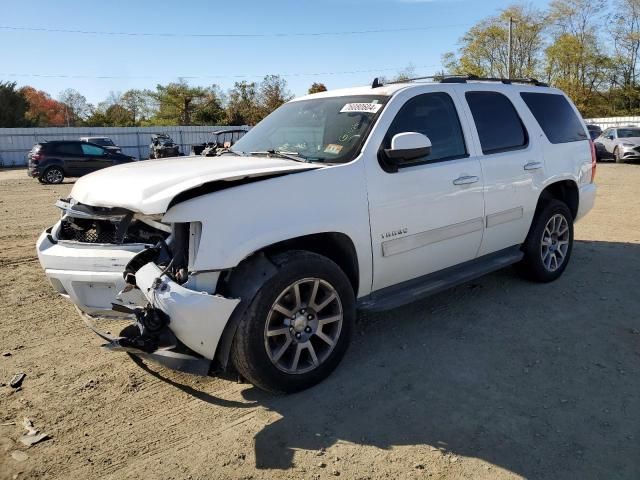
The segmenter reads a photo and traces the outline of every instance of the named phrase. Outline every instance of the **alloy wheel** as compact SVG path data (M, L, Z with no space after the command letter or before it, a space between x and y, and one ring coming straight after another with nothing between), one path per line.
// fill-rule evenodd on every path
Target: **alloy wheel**
M288 285L279 295L269 311L264 332L264 344L270 360L278 369L290 374L299 374L308 372L317 368L328 358L338 342L343 325L343 307L336 289L327 281L317 278L305 278Z
M54 183L59 183L63 180L63 175L61 171L60 170L56 168L51 168L53 169L48 170L45 175L45 180L49 183L56 184Z
M543 266L550 272L556 271L565 261L569 246L569 225L567 220L563 214L555 214L550 218L545 227L542 236L540 250Z

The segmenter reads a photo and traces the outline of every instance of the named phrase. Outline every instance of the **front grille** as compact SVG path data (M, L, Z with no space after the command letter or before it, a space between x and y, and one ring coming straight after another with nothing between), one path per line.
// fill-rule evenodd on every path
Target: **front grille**
M117 238L116 231L116 226L110 222L106 221L91 221L84 225L78 225L78 219L74 222L63 220L61 226L60 239L76 241L86 243L120 243Z
M132 243L136 243L155 244L168 237L168 233L154 228L138 220L133 220L127 225L122 225L123 220L118 221L76 218L67 216L62 221L58 239L88 243L123 244Z

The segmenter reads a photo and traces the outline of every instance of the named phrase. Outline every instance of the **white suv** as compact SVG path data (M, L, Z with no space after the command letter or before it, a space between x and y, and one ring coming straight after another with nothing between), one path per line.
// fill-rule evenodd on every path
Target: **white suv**
M40 261L54 288L78 306L88 324L115 350L126 350L175 368L202 373L233 367L245 378L265 390L290 392L306 388L325 378L338 365L347 347L358 309L387 309L409 302L511 264L531 280L546 282L559 278L570 260L574 223L592 208L596 194L594 153L585 124L569 99L560 91L535 82L493 81L469 77L447 77L432 81L417 81L331 91L295 99L276 110L235 144L212 159L198 156L129 163L92 173L77 181L68 199L57 202L63 213L59 223L44 232L36 244ZM100 324L116 314L136 319L118 335L107 334Z

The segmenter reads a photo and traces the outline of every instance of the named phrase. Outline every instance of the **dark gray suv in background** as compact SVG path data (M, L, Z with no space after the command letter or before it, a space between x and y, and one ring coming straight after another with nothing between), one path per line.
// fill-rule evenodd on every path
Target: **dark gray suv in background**
M65 177L78 177L114 165L136 161L134 157L110 151L98 145L80 141L52 141L37 143L27 155L28 163L28 175L37 179L42 183L58 184L62 182Z

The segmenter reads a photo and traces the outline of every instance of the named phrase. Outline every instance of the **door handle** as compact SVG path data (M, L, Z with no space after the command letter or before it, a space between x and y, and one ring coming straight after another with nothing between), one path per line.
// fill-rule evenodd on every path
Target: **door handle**
M528 171L541 169L543 167L542 162L530 162L526 164L525 164L523 168Z
M479 177L475 176L460 176L460 177L454 180L453 179L453 184L456 185L464 185L471 184L475 183L479 181Z

